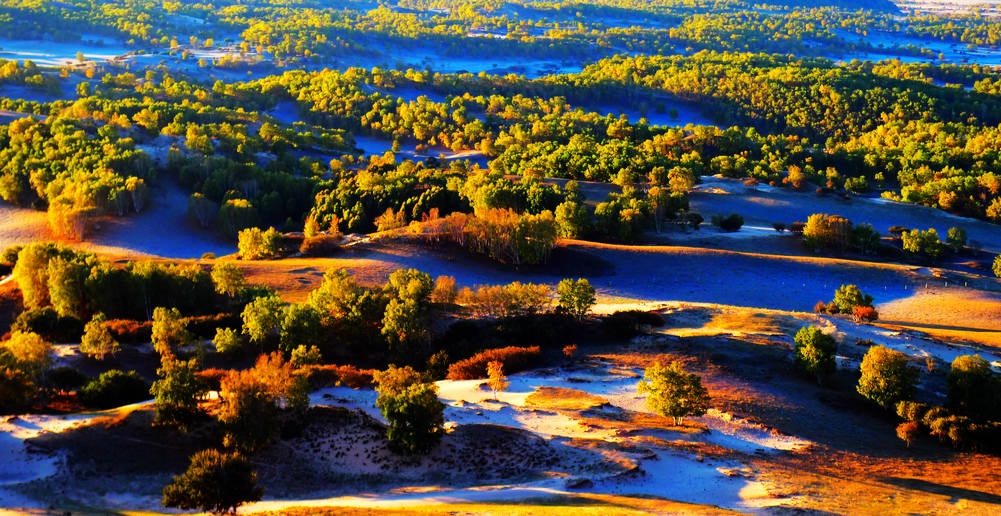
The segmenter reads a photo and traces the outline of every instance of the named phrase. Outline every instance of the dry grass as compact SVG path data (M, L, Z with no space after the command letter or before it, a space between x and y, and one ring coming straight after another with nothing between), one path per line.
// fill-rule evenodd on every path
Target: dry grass
M525 402L527 406L547 410L568 410L581 411L599 407L609 403L604 398L582 391L564 388L542 386L526 397Z
M1001 297L996 294L956 288L941 288L918 292L914 296L879 305L880 323L911 328L941 338L953 340L964 340L995 347L1001 348Z
M672 515L710 515L739 514L712 506L685 503L660 498L588 493L543 498L527 499L516 502L453 503L436 505L421 505L393 508L313 507L297 507L267 514L295 516L314 515L322 516L335 515L349 516L366 514L381 515L462 515L466 514L517 515L528 515L541 514L575 516L580 515L626 515L649 514Z

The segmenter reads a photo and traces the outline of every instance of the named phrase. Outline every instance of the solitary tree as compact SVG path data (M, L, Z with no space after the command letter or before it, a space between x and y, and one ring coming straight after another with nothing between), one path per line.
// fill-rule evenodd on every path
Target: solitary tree
M1001 391L1001 381L992 371L989 363L978 355L963 355L954 359L947 377L948 399L950 407L972 418L985 419L994 419L1001 411L1001 402L997 399Z
M881 345L871 347L864 356L861 365L861 376L858 382L857 391L861 395L885 408L895 407L898 402L911 399L915 391L918 374L918 370L908 366L908 359L904 354Z
M93 317L85 326L80 346L80 352L97 358L102 361L106 355L115 353L120 349L120 345L113 337L110 331L104 323L108 320L103 313L97 313Z
M702 386L700 376L684 371L680 362L674 361L665 366L657 362L645 370L644 379L638 383L638 392L647 394L647 407L662 416L672 417L676 425L682 423L685 416L701 416L707 411L710 398L708 391Z
M240 455L233 453L224 453L214 450L205 450L192 455L187 471L183 475L175 476L172 483L166 486L163 491L163 506L189 510L194 509L216 513L230 513L245 502L260 500L263 492L257 485L257 476L249 462Z
M389 423L387 434L390 448L398 453L415 455L427 453L440 441L444 431L444 405L438 398L436 384L424 382L419 374L410 367L399 368L391 366L385 371L375 373L374 378L379 394L377 405Z
M575 280L567 278L563 280L558 284L557 291L559 297L558 302L559 306L579 319L582 319L590 310L596 302L595 291L587 279L579 278Z
M242 270L234 264L229 262L221 262L214 265L211 274L215 289L217 293L226 295L232 297L242 291L246 286L246 281Z
M919 426L916 422L909 421L901 423L897 426L896 431L898 438L906 442L907 447L909 447L912 441L918 437L919 433Z
M794 337L795 346L794 350L796 366L817 378L818 383L822 383L827 378L836 370L835 354L837 349L837 342L831 337L823 333L819 328L811 326L801 328Z
M495 360L489 362L487 365L488 379L488 384L492 390L494 395L494 399L497 399L497 392L506 390L509 385L506 377L503 372L503 363L499 361Z
M250 342L262 344L266 339L279 335L284 314L284 303L278 296L273 295L265 297L259 297L245 306L241 315L243 323L243 333L249 336Z

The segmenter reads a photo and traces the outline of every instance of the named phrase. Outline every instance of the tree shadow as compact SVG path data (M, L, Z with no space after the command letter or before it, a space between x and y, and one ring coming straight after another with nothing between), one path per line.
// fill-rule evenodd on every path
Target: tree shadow
M880 479L885 483L909 489L951 497L950 503L955 503L962 499L970 500L990 504L1001 505L1001 495L963 488L944 485L920 479L889 476Z

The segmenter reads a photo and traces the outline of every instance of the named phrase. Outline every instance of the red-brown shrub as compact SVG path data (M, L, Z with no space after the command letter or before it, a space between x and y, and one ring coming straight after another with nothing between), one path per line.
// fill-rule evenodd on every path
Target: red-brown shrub
M140 321L124 319L113 319L105 322L105 326L109 329L115 339L124 344L141 344L151 341L152 325L152 321Z
M188 317L184 319L188 322L188 330L199 337L208 339L214 337L218 328L238 328L242 327L242 320L239 313L220 313L218 314Z
M870 322L878 320L878 313L876 309L870 306L855 306L852 310L852 316L857 321L863 321Z
M536 364L541 356L540 346L524 347L509 346L509 347L490 349L477 354L469 358L452 364L449 368L447 378L453 380L462 380L486 378L487 374L487 364L492 361L501 361L504 371L508 374L516 373L527 369Z
M312 389L336 386L345 386L353 388L370 387L373 383L373 374L377 371L370 369L362 369L349 365L340 366L332 365L312 365L301 368L296 372L304 373Z
M305 238L300 245L299 250L303 255L317 257L329 256L336 253L340 250L340 238L333 235L317 235L317 236Z

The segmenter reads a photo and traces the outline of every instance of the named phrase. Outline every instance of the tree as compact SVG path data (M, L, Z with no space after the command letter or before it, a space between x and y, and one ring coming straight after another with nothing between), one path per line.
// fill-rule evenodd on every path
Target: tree
M595 291L587 279L579 278L575 280L567 278L560 281L557 288L558 300L558 305L565 310L579 319L583 319L596 302Z
M65 258L61 256L56 256L49 260L47 283L50 301L52 305L61 316L70 316L81 318L84 314L86 304L85 297L85 282L90 273L91 265L81 260Z
M260 500L264 491L257 486L257 476L249 462L237 453L224 453L214 450L205 450L192 455L187 471L183 475L175 476L172 483L166 486L163 491L163 506L189 510L194 509L216 513L227 513L232 512L243 503Z
M907 447L909 448L911 442L919 436L919 426L916 422L910 421L899 424L896 428L896 434L898 438L906 442Z
M240 332L232 328L217 328L213 343L218 353L227 354L233 353L243 349L244 342L240 336Z
M965 229L957 227L951 227L947 233L946 243L957 253L963 249L967 242L967 234Z
M898 402L911 399L916 389L916 383L919 371L908 366L908 358L904 354L881 345L877 345L869 348L861 363L861 375L856 389L859 394L885 408L895 407Z
M234 264L229 262L219 262L214 265L212 269L211 276L216 292L222 294L233 297L242 291L246 286L246 281L242 270Z
M281 324L279 339L279 348L289 356L295 348L299 346L315 347L323 344L325 335L320 315L310 304L291 304L285 309Z
M435 278L435 285L430 297L430 302L441 304L451 304L455 302L457 294L456 281L453 276L446 276L442 275Z
M1001 254L995 257L992 265L992 269L995 276L1001 278Z
M583 204L568 200L557 206L555 210L554 215L558 236L562 238L576 238L585 234L590 226L590 222L591 217L587 209Z
M102 313L97 313L93 317L84 327L84 332L80 346L80 352L97 358L102 361L106 355L118 352L120 348L120 344L113 337L106 325L107 317Z
M19 331L13 331L7 341L0 343L0 351L5 351L10 354L16 368L37 379L51 362L52 345L38 334L33 332Z
M124 372L120 370L114 369L103 373L97 378L92 380L80 389L79 394L82 401L89 406L105 409L142 401L148 399L150 385L134 371Z
M265 231L262 231L258 228L252 227L239 231L238 236L238 250L240 258L246 260L269 259L276 257L281 249L281 234L272 227Z
M1001 402L998 397L1001 393L1001 381L992 371L989 362L978 355L962 355L953 360L947 379L948 405L953 409L972 418L994 420L1001 414Z
M497 399L497 392L506 390L509 384L503 372L503 363L495 360L489 362L487 365L488 379L488 384L492 390L494 395L494 398Z
M836 291L833 303L837 306L840 313L847 314L851 314L854 307L860 306L863 307L872 307L874 298L870 295L864 294L856 285L851 284L847 285L843 285Z
M187 329L187 321L183 319L178 308L156 307L153 312L152 337L152 343L156 351L163 357L176 355L176 351L188 345L193 341L193 336Z
M708 409L710 398L708 391L702 386L700 377L693 373L686 372L679 361L673 361L664 367L660 362L656 362L645 370L644 379L638 383L638 393L647 394L647 407L654 412L663 416L672 417L676 425L681 424L684 417L689 416L697 417L703 415Z
M436 384L424 382L419 374L410 367L398 368L391 365L386 371L378 372L373 376L379 396L376 403L389 424L387 435L390 448L398 453L415 455L428 453L440 440L444 432L444 405L438 398Z
M320 350L317 346L310 346L300 345L291 351L290 363L295 367L301 367L311 365L318 365L323 363L322 354Z
M284 361L280 353L276 352L270 355L261 355L252 370L232 371L221 380L219 396L222 402L217 416L224 429L224 445L246 452L252 452L267 444L277 430L279 413L282 408L300 410L308 406L307 388L304 378L295 374L290 363Z
M817 327L810 326L801 328L794 337L794 360L797 367L817 378L818 383L822 383L827 378L836 370L835 354L837 349L837 344L833 337L825 334Z
M261 344L270 337L278 336L282 325L285 303L276 295L256 298L245 306L241 316L243 323L243 333L249 336L251 342Z
M155 398L157 411L156 418L157 423L174 426L184 429L200 414L198 403L201 398L208 390L207 386L202 383L196 374L200 368L197 359L192 359L185 361L179 360L172 355L166 355L161 357L161 366L157 371L157 379L153 384L150 391Z

